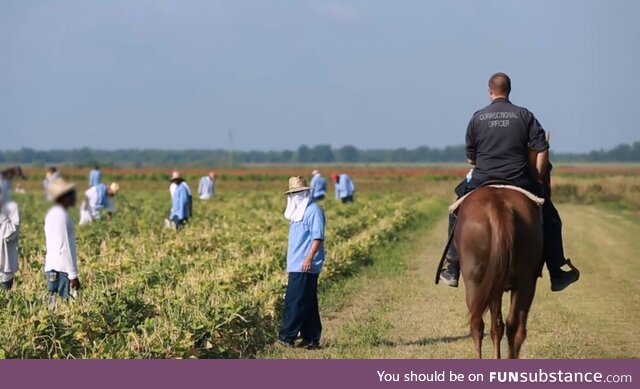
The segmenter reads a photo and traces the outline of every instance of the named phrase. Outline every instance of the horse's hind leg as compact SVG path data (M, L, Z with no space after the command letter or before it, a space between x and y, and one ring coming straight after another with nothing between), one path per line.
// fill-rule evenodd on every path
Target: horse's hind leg
M525 289L525 290L513 291L511 297L511 305L509 315L506 326L509 343L509 358L519 358L520 351L527 334L527 325L528 315L535 292L535 282L533 286L534 287Z
M517 358L515 343L516 334L518 330L519 324L519 316L517 312L517 306L516 302L518 298L518 291L514 290L511 293L509 313L508 314L506 324L506 332L508 343L509 348L509 352L508 356L511 360Z
M481 314L476 316L472 316L470 322L471 333L475 346L477 354L478 359L482 359L482 342L484 334L484 322Z
M489 306L490 310L491 318L491 337L493 342L494 350L494 358L499 359L501 358L501 350L500 345L504 334L505 328L502 316L501 307L502 309L502 295L491 302Z
M482 359L482 344L484 333L484 327L483 314L482 312L479 314L472 314L470 321L470 330L475 346L478 359ZM466 290L466 294L467 306L471 312L474 304L475 288L476 288L474 284L465 282Z

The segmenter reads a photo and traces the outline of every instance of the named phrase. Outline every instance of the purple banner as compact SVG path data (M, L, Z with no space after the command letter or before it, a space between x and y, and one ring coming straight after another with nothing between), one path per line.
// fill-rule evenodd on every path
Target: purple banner
M128 361L110 360L101 361L91 360L62 361L46 360L0 360L0 378L4 388L63 388L88 387L92 389L137 388L170 389L189 388L285 388L308 389L426 387L432 388L549 387L577 388L592 387L638 387L640 380L640 360L522 360L518 361L468 360L132 360Z

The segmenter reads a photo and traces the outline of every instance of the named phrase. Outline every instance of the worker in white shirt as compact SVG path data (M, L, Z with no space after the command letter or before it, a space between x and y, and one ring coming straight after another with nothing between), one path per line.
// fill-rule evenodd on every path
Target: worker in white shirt
M44 268L47 282L47 288L54 303L56 294L66 300L71 296L75 297L76 293L80 288L80 282L78 276L76 245L76 235L74 223L68 212L70 208L76 205L76 195L75 184L69 183L61 178L50 183L47 190L53 204L46 214L45 221L45 228L46 251Z
M19 229L20 222L19 209L17 204L12 201L5 201L4 192L0 185L0 289L10 290L13 286L14 276L17 271L19 266L18 257Z
M215 181L216 177L214 172L212 170L207 176L203 176L199 182L198 193L200 200L207 200L211 199L214 195L215 191Z
M113 182L108 187L103 183L90 187L85 193L85 198L82 203L80 209L80 225L84 225L100 219L100 214L101 210L106 211L108 221L112 221L113 213L115 213L115 198L121 188L117 183Z

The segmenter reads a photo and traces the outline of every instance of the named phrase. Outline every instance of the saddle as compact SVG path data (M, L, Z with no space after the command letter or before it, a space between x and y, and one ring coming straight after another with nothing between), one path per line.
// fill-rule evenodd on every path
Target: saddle
M482 184L479 188L485 187L489 187L503 189L508 189L517 191L523 194L537 205L542 206L545 200L543 198L539 197L532 193L507 181L501 180L490 180ZM467 197L477 189L475 189L461 197L452 204L449 208L449 213L454 214Z

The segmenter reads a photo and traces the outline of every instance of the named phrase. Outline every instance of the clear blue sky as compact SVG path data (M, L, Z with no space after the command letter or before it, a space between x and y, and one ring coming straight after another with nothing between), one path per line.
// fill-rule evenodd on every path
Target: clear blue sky
M491 73L505 70L513 80L512 101L533 110L545 128L553 132L552 145L557 151L582 151L640 140L640 1L626 0L543 1L303 0L139 0L0 1L0 149L93 147L98 148L227 148L229 130L233 130L235 149L280 149L324 143L372 148L430 146L437 147L463 143L466 125L473 112L487 104L486 83Z

